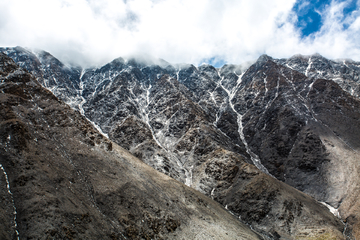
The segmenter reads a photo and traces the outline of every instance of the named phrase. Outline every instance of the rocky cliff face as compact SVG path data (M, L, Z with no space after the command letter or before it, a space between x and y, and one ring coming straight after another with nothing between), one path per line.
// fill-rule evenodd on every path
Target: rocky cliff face
M353 96L359 98L360 94L359 82L360 64L359 62L356 62L349 59L337 60L336 61L327 59L318 54L308 56L296 55L288 59L284 59L274 60L274 61L287 67L293 69L302 73L308 77L325 79L332 80L339 84L344 90L348 92Z
M358 63L348 60L340 62L328 60L318 55L308 56L295 56L289 59L273 59L268 56L262 56L249 68L237 65L226 65L219 70L207 64L197 67L190 65L172 65L162 60L126 59L119 58L100 68L82 70L77 67L64 66L48 53L40 52L36 55L21 48L1 49L20 64L36 75L41 83L74 108L78 110L112 140L132 153L150 166L202 192L220 203L238 218L266 236L276 239L282 238L339 237L358 236L359 202L357 198L359 186L359 165L358 142L359 136ZM323 202L346 223L342 223L318 202ZM55 78L59 81L50 81Z

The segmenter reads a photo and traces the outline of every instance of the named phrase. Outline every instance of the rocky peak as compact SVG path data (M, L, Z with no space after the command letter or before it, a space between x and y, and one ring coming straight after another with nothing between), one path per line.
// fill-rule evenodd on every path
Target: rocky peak
M259 63L267 62L268 61L272 61L273 59L269 56L265 54L262 54L257 60L256 62Z

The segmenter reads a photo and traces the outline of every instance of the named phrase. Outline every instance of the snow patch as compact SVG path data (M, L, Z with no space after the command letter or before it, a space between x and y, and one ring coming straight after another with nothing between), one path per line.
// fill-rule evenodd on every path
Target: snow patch
M189 186L190 188L192 184L193 173L192 175L192 170L194 166L193 164L188 171L185 171L186 178L185 181L185 185ZM186 169L184 166L184 170Z
M79 79L81 80L86 71L84 70L86 69L82 69Z
M13 197L13 194L10 189L10 185L9 181L8 176L3 166L1 165L3 164L0 164L0 168L1 168L5 177L6 182L7 186L7 190L11 197L11 199L13 207L13 212L14 216L13 221L14 219L14 225L17 239L19 240L20 239L19 237L19 233L17 229L17 212L15 204Z
M307 98L311 90L314 83L315 83L315 79L309 86L309 89L307 94L306 96Z
M267 83L267 76L265 76L264 80L265 92L265 96L268 91L268 89L266 85Z
M242 80L243 79L241 79L244 73L242 73L237 81L237 85L236 86L231 92L228 90L224 89L227 93L229 96L229 104L233 111L237 114L238 132L240 136L240 138L244 145L248 154L249 154L252 161L257 168L263 172L273 177L266 168L262 165L260 160L258 156L254 153L251 150L246 141L243 131L243 126L242 121L243 115L240 114L236 111L232 102L232 100L235 96L235 94ZM274 99L277 97L278 93L277 91L277 93ZM278 80L278 84L277 89L279 86L279 82Z
M108 134L104 133L100 127L92 121L86 117L85 118L103 135L104 136L109 139L109 138Z
M341 218L340 215L339 211L330 205L324 202L319 202L322 204L327 207L332 214L338 218Z
M213 188L210 195L213 200L214 198L214 196L215 188Z
M311 68L313 61L312 63L311 57L310 55L308 62L308 66L305 72L305 76L309 77L308 76L309 72Z
M269 172L261 163L260 159L256 154L252 152L246 141L243 131L242 118L243 116L236 112L238 117L237 116L238 126L239 127L238 130L239 134L242 141L245 146L247 152L250 156L252 161L257 168L263 172L271 176L272 176Z

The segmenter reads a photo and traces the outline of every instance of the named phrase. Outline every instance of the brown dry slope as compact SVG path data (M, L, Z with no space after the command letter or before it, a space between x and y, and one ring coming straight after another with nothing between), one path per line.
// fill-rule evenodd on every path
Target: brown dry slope
M40 86L29 73L15 65L11 59L1 53L0 60L0 159L1 168L0 173L0 239L7 239L87 239L252 239L259 239L259 236L223 209L219 204L196 191L151 168L117 145L111 142L96 131L89 122L78 113L58 100L52 93Z

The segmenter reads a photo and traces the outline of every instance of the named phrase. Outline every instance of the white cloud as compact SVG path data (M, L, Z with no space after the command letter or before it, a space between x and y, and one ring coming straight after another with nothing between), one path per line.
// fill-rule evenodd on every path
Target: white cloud
M344 3L333 2L329 8L321 15L325 17L324 25L318 33L306 39L301 39L300 32L292 26L297 17L291 12L296 0L222 0L114 0L5 0L0 3L0 46L22 46L47 50L60 59L66 61L76 61L85 64L102 64L116 57L142 53L160 57L172 63L187 62L198 64L208 58L223 59L228 62L237 63L255 59L261 54L266 53L274 57L288 57L296 53L309 54L317 52L331 58L349 57L360 61L360 46L358 42L360 25L359 14L355 13L345 19L341 16ZM345 31L342 27L343 22L347 22L349 26Z
M334 59L339 58L351 58L358 61L360 60L360 44L359 40L360 34L360 14L359 10L355 11L349 15L344 15L343 10L351 1L351 0L341 2L334 1L322 12L323 24L320 30L307 38L302 40L298 46L299 52L306 54L310 54L316 52L320 53L326 57ZM344 28L344 24L348 24L348 28ZM358 4L359 7L360 2Z

